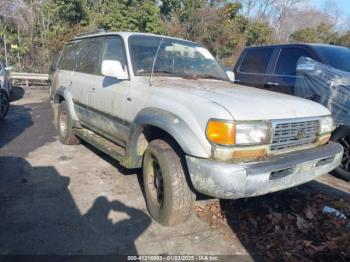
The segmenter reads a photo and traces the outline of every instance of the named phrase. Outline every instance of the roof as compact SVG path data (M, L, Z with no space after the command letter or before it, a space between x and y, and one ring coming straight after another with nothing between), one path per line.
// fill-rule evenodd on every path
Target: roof
M290 47L305 46L313 48L322 47L342 47L340 46L326 44L314 43L288 43L286 44L273 44L269 45L253 46L247 47L247 49L261 48L278 47Z
M111 35L119 35L124 38L127 39L131 36L135 35L139 35L159 37L164 37L178 40L182 41L193 42L188 40L174 37L164 35L160 35L148 33L134 32L127 32L113 31L109 32L105 31L100 31L102 32L95 32L89 33L87 32L86 34L80 35L79 34L69 41L87 38L100 36Z

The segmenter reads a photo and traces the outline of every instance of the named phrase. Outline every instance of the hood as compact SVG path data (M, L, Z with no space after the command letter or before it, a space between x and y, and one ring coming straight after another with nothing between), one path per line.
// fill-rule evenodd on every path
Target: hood
M193 95L212 102L222 106L231 114L234 119L239 121L250 120L263 120L284 119L310 117L315 117L319 116L330 115L330 112L322 105L309 100L297 97L245 86L234 84L228 82L213 80L192 80L177 78L170 79L168 78L156 81L155 86L176 89L177 93L185 93L182 95Z

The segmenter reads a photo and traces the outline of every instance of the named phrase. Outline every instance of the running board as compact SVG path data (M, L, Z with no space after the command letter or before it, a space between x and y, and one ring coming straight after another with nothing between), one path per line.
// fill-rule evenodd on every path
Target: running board
M119 161L123 160L125 157L126 152L125 148L122 147L99 135L92 131L85 128L73 128L74 133L82 139L113 158Z

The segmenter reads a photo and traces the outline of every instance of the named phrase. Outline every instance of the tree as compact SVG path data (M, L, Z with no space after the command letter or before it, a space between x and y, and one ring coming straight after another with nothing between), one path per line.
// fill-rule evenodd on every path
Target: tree
M81 0L55 0L54 4L55 3L58 9L58 13L60 17L62 20L75 24L79 23L84 17L85 16L84 11Z
M159 8L155 5L155 1L149 0L142 1L138 0L128 1L118 1L114 0L114 1L105 2L95 10L92 12L98 12L96 26L107 30L124 31L136 31L158 33L163 33L164 29L160 15Z
M314 43L336 44L338 40L338 33L332 30L332 29L333 28L328 25L322 23L316 27L309 27L301 29L291 34L291 41L295 42Z

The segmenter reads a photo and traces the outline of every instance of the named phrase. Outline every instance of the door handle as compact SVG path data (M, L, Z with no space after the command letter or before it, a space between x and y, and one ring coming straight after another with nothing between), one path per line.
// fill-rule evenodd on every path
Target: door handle
M68 84L69 89L72 85L72 81L69 81Z
M94 88L93 86L90 90L91 92L95 92L96 90L95 86Z
M279 86L279 83L275 82L268 82L264 85L267 87L274 87Z

